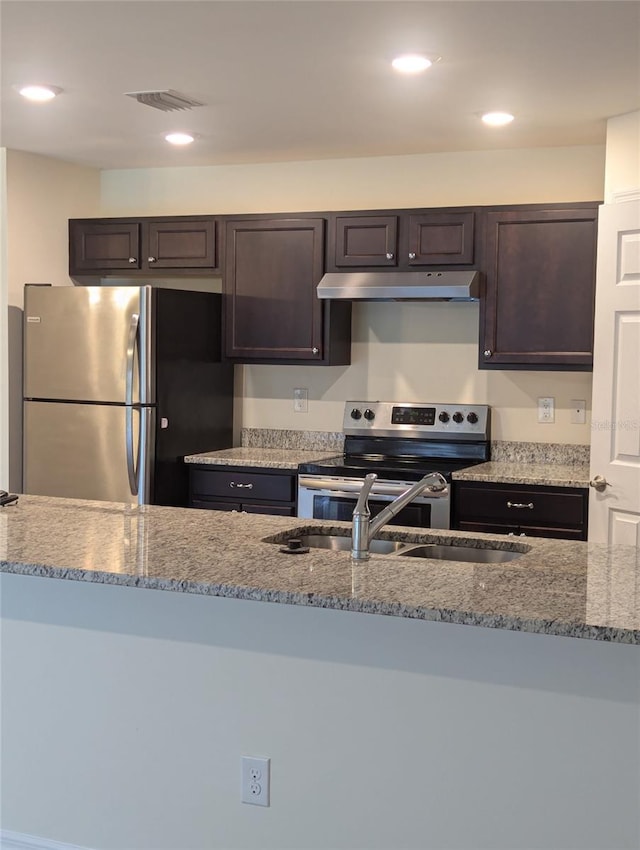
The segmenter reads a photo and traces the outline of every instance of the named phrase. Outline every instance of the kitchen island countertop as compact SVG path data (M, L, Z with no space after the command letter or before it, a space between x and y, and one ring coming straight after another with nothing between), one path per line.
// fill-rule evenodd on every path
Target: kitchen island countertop
M513 549L526 553L505 564L483 564L376 555L367 562L352 562L348 551L334 552L315 548L303 555L281 554L280 544L313 528L347 534L349 525L235 512L214 512L180 508L129 505L21 495L18 503L0 510L0 571L11 573L299 605L634 644L640 644L640 549L628 546L611 546L537 538L522 542L485 534L386 527L379 536L414 542L466 543L479 548Z

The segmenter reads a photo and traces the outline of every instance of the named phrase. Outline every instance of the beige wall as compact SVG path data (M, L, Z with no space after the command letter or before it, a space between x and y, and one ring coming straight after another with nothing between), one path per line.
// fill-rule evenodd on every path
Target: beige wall
M607 136L605 182L605 203L612 203L615 194L640 190L640 110L609 119L607 123Z
M239 375L243 396L241 424L246 427L340 430L344 400L359 398L486 402L494 407L494 439L588 444L590 426L569 424L570 399L585 399L590 408L591 373L478 371L478 305L469 304L358 304L354 306L352 366L344 367L246 366ZM216 167L120 170L103 172L101 180L102 215L269 212L600 200L604 194L604 147L565 148L451 153L394 157ZM538 396L553 396L556 400L556 423L539 426L535 409ZM294 415L292 397L294 386L309 389L309 413Z
M7 261L7 220L6 197L6 148L0 148L0 488L9 489L9 454L8 425L9 421L8 390L9 373L8 366L8 319L6 306L8 302Z
M21 491L22 483L22 313L24 284L30 282L69 285L68 266L68 219L99 214L99 171L24 152L8 150L6 166L7 243L6 258L6 299L1 302L8 305L8 439L9 467L8 488Z

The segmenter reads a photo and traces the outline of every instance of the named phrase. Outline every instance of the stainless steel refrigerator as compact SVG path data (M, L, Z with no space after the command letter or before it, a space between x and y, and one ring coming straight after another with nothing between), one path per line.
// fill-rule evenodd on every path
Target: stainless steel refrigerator
M187 505L188 477L183 455L232 446L233 365L221 361L221 295L145 286L71 286L25 285L24 314L24 493L144 504Z

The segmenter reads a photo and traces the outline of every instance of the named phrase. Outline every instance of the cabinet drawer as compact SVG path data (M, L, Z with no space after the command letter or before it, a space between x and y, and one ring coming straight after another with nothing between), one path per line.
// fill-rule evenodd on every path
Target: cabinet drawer
M488 523L468 521L460 521L455 527L462 531L512 535L563 539L572 540L586 540L586 535L584 529L578 528L549 527L532 525L514 525L499 523Z
M193 498L213 496L218 497L230 497L239 500L264 500L289 502L294 500L294 475L287 475L252 473L237 471L212 471L196 469L191 472L191 489Z
M504 487L481 487L477 489L466 486L459 486L457 500L457 514L461 521L467 519L474 520L485 519L517 525L547 525L567 527L581 527L584 521L585 497L582 493L573 490L549 492L534 488Z

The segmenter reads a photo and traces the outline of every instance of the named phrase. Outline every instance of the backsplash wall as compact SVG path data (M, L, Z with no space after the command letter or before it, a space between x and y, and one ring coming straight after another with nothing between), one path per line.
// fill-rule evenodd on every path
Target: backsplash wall
M243 427L338 431L342 428L344 401L354 399L486 403L492 406L492 439L552 443L588 444L590 440L589 415L585 425L571 425L569 401L577 398L586 400L589 413L591 402L591 373L564 372L519 372L478 370L479 305L471 303L355 303L353 307L352 365L343 367L273 366L243 366ZM555 423L542 425L537 422L537 400L538 396L554 396L556 405ZM293 390L297 386L309 390L309 408L306 414L293 413Z

